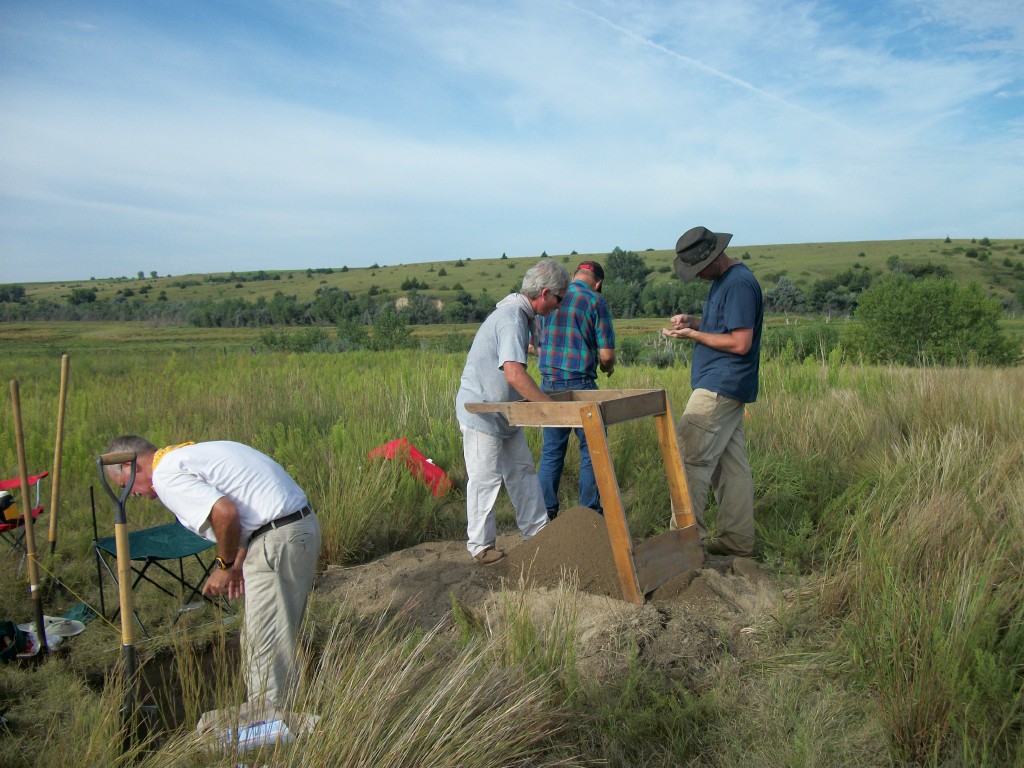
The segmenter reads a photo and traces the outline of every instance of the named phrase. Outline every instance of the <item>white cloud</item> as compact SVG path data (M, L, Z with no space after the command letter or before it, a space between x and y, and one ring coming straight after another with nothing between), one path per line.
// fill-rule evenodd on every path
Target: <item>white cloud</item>
M1018 235L1022 188L1020 12L992 0L966 21L967 5L947 0L927 8L897 0L883 24L823 3L676 2L528 1L502 5L427 2L262 4L266 25L241 17L219 26L197 17L194 30L117 17L84 4L75 23L27 24L0 33L12 63L0 93L0 281L133 273L138 269L181 272L418 260L592 249L666 247L694 220L732 231L744 243L887 238L953 234Z

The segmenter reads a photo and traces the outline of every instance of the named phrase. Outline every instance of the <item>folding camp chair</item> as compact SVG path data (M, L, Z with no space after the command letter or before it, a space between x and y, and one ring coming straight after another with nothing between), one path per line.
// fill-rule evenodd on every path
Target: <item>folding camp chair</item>
M12 514L16 507L12 505L0 514L0 538L10 546L13 551L20 551L20 559L16 575L20 577L27 553L25 548L24 539L25 534L24 527L25 520L22 509ZM43 511L43 506L40 500L40 488L42 479L48 477L49 472L45 472L28 478L29 492L33 497L31 504L31 512L33 520L37 519ZM20 488L20 478L0 481L0 491L8 491L13 495L16 490Z
M201 606L203 602L220 605L228 614L233 613L226 599L215 600L201 594L202 585L216 563L212 557L207 564L199 555L214 547L214 543L188 530L175 521L170 523L128 533L129 550L134 576L131 586L133 591L143 580L170 597L180 597L152 577L156 575L150 569L155 569L180 586L180 594L184 596L178 609L174 622L185 612ZM115 536L98 537L95 508L93 505L93 524L94 532L93 547L96 559L101 612L106 618L103 573L104 569L116 588L118 583L116 569L111 568L111 563L116 564L116 549ZM199 564L200 576L192 581L185 571L185 561L191 557ZM148 638L148 631L135 611L135 620ZM115 619L120 611L119 607L110 618ZM177 568L167 567L177 560ZM193 602L197 597L202 600Z

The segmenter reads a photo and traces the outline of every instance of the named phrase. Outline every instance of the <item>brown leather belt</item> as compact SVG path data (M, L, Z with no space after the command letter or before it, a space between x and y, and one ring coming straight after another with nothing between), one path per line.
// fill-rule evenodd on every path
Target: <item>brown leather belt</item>
M313 509L308 505L298 511L267 523L254 530L250 537L250 542L271 530L276 529L297 521L313 513Z

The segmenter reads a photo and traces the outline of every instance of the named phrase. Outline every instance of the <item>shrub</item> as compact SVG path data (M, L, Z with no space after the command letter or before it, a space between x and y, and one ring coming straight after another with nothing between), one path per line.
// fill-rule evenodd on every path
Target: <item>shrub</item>
M766 292L764 296L766 307L769 311L796 312L804 311L806 304L806 295L784 274L779 277L778 282L774 288Z
M369 335L367 327L352 319L343 319L338 324L337 335L340 347L344 351L366 349L369 345Z
M292 334L283 331L277 332L272 329L264 330L260 336L260 342L270 350L299 352L328 351L331 347L327 333L322 327L309 327Z
M420 282L417 278L413 277L412 278L408 278L402 282L401 287L402 290L425 290L429 288L428 284L425 282Z
M67 303L74 305L79 305L87 303L94 303L97 299L97 292L95 288L76 288L72 290Z
M1019 352L1016 344L1005 336L999 326L1001 311L998 302L986 296L975 282L962 287L949 278L916 280L906 275L891 275L862 293L855 315L860 327L851 342L871 361L884 363L961 365L974 362L996 364L1009 364Z
M638 254L632 251L623 251L617 247L608 256L605 265L609 282L621 282L642 288L652 270Z
M625 337L618 341L616 353L618 364L625 366L629 366L635 364L638 360L643 347L641 341L635 337Z
M840 345L840 334L833 323L819 322L796 325L776 326L767 326L764 330L762 338L762 355L767 358L782 358L790 362L801 362L808 358L825 360Z
M13 284L0 286L0 303L5 302L24 302L26 294L24 286L20 285Z
M412 347L414 343L411 337L412 330L406 324L402 315L389 305L385 305L375 315L373 325L374 333L370 341L370 348L379 351L385 351Z

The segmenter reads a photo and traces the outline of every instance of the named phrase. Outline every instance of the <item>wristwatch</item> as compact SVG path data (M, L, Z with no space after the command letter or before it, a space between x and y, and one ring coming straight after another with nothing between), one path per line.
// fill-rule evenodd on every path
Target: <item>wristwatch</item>
M234 564L234 560L230 561L226 561L218 555L215 559L215 561L221 570L227 570L231 568Z

